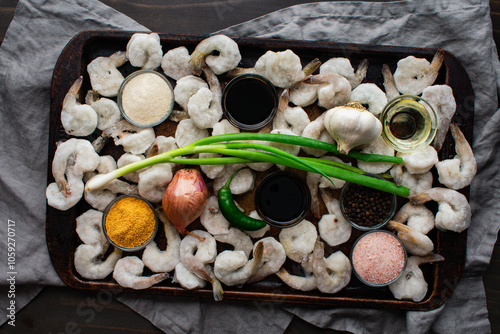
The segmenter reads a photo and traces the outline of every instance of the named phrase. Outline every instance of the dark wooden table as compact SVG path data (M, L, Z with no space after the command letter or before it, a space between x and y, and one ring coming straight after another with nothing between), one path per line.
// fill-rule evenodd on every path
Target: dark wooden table
M101 333L105 334L122 333L161 333L161 331L139 315L122 304L114 300L104 303L94 304L93 301L97 300L97 293L92 291L83 291L60 287L47 287L29 304L17 314L15 328L5 324L0 329L0 333L40 333L41 331L49 333ZM100 0L104 3L127 15L152 30L160 32L205 34L296 4L311 2L302 0L228 0L224 1L178 0ZM500 333L500 289L497 283L500 278L500 248L497 242L488 271L484 275L488 309L493 333ZM3 40L6 31L13 16L17 0L0 0L0 45ZM334 331L317 328L296 317L285 332L289 334L298 333L339 333ZM495 42L500 45L500 0L490 2ZM77 314L76 310L80 306L94 309L95 318L89 323L83 320L89 319Z

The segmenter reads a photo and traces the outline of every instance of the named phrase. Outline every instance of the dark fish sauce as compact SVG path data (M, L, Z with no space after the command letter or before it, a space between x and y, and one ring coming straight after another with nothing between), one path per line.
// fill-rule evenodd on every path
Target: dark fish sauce
M223 110L228 121L233 125L244 130L256 130L268 124L273 118L276 112L278 101L276 91L273 85L265 78L259 75L253 74L245 74L232 79L224 90L222 100Z
M300 222L306 215L310 209L311 201L311 197L309 189L306 183L296 175L288 172L276 172L265 177L258 185L255 195L255 205L257 212L262 219L272 226L281 227L290 227Z

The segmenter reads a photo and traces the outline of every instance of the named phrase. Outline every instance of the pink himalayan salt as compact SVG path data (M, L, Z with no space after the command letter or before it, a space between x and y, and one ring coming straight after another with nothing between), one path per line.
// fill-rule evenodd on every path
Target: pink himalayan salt
M366 235L359 240L355 246L352 255L353 266L358 275L366 281L373 284L385 284L394 280L401 273L404 268L405 262L405 252L400 242L391 234L384 232L374 232Z

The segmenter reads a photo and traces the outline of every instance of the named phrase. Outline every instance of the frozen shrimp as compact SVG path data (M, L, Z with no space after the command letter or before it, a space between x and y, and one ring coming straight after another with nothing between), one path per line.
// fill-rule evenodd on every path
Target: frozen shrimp
M408 202L397 212L393 218L394 221L401 223L406 223L411 228L424 234L426 234L431 231L434 227L434 214L427 208L423 205L414 205Z
M180 247L181 239L176 229L164 214L162 210L158 209L156 211L160 219L164 225L164 229L167 245L165 250L160 250L155 241L152 241L145 249L142 256L142 260L145 265L154 272L169 272L173 270L180 261Z
M94 109L96 113L98 118L97 123L97 129L102 130L112 126L122 119L122 115L116 102L108 98L100 97L96 91L89 90L87 94L85 100L87 105L89 105Z
M61 122L66 133L73 136L86 136L92 134L96 128L98 123L98 117L96 111L89 104L82 104L78 102L79 92L82 84L83 78L81 75L73 84L70 88L63 101L61 115Z
M435 216L435 225L439 230L446 231L462 232L470 226L471 220L471 209L466 197L462 194L454 190L440 187L435 187L414 196L410 197L410 202L414 205L420 205L432 200L438 202L438 211Z
M317 74L304 79L304 82L310 84L321 84L318 90L318 106L328 109L338 106L346 104L349 100L351 93L351 85L347 79L339 74L335 73L328 73L326 74Z
M257 243L251 260L248 260L248 256L242 251L224 251L217 256L214 265L214 272L217 278L223 283L229 286L232 286L244 284L260 267L263 257L263 250L264 248L262 243Z
M397 68L394 74L394 80L399 92L405 94L420 95L423 91L426 88L434 83L438 75L444 59L444 51L440 48L434 55L431 63L424 58L417 58L412 55L398 61Z
M376 116L380 114L388 102L386 95L376 84L372 83L363 83L353 89L350 96L349 101L356 101L364 105L368 106L368 110Z
M202 241L192 235L188 235L182 239L180 247L180 255L181 261L186 268L200 278L211 283L212 284L214 300L219 301L223 299L223 291L220 282L214 274L212 268L208 265L214 262L217 254L216 241L209 233L201 230L195 230L190 233L195 234L203 239Z
M182 46L169 50L163 57L161 61L161 66L165 74L174 80L178 80L186 76L195 74L193 65L190 61L191 57L187 48Z
M90 209L85 212L76 218L76 231L80 239L84 244L91 245L98 245L105 246L108 242L102 230L102 217L103 213L94 209Z
M369 144L363 146L361 150L362 153L379 154L390 156L394 156L395 150L389 146L383 138L380 136ZM376 162L367 162L358 160L358 168L359 168L368 173L378 174L383 173L389 170L393 165L392 163Z
M131 288L136 290L147 289L154 285L163 281L169 277L169 273L161 273L148 276L141 276L144 268L144 264L141 259L136 256L128 256L118 260L114 268L113 277L120 286L127 288Z
M300 146L277 142L269 142L268 145L277 148L295 156L299 154L300 150ZM271 131L272 134L278 134L297 135L288 129L276 129ZM277 165L280 169L284 169L285 167L281 165Z
M406 170L403 166L398 164L399 165L394 165L390 171L390 173L398 186L404 186L410 189L410 196L412 196L429 189L432 188L433 176L431 171L419 174L412 174Z
M177 145L181 147L188 145L198 140L209 136L208 130L198 128L191 119L185 119L179 122L175 133L175 137Z
M128 43L126 49L126 54L127 58L134 67L140 67L144 70L153 70L160 66L163 54L159 35L156 33L145 34L147 33L134 33Z
M234 249L232 251L241 251L248 258L254 246L249 236L245 233L239 229L234 227L230 227L227 233L219 234L214 235L214 238L219 242L232 245Z
M309 254L313 251L315 242L318 236L316 228L312 223L307 220L304 220L291 228L282 229L279 235L279 240L283 247L288 257L292 260L299 263L306 261Z
M107 245L87 244L82 244L77 247L74 256L74 262L76 271L84 278L95 280L105 278L112 273L118 260L122 257L122 251L116 248L114 250L105 260L101 260L103 255L105 254L108 247Z
M229 233L230 224L224 217L220 211L218 204L218 200L216 196L211 196L207 201L205 205L204 209L200 216L200 222L210 234L215 235L221 235Z
M201 88L190 98L187 104L187 111L189 116L196 126L201 129L212 128L221 118L223 114L221 102L222 94L221 86L217 77L212 70L207 67L203 67L203 71L209 85L209 88Z
M171 136L167 137L163 136L164 135L160 135L155 138L155 139L152 145L146 150L145 155L147 158L170 151L178 148L175 138ZM166 163L169 164L172 168L176 165L173 163Z
M427 146L427 147L421 150L414 152L408 153L398 152L396 155L403 158L403 166L412 174L421 174L427 172L439 161L437 153L435 149L431 146Z
M309 117L305 111L300 107L289 107L289 89L284 89L280 97L280 99L277 112L273 120L273 129L286 129L297 135L301 135L306 126L310 123Z
M469 185L472 181L477 171L477 164L472 149L458 126L453 122L450 127L452 135L455 141L455 150L457 154L453 159L449 159L436 163L436 168L438 172L440 182L447 187L456 190L461 189Z
M388 228L392 229L396 231L399 238L403 243L409 253L416 255L423 256L430 254L434 250L434 245L432 241L429 237L413 228L392 220L387 223Z
M246 168L242 170L235 176L230 185L231 193L237 195L245 193L253 189L255 181L255 176L251 169ZM215 192L219 191L229 178L236 170L244 166L243 164L230 164L232 165L227 165L224 171L221 175L214 179L213 187Z
M191 56L191 62L196 73L200 73L204 62L209 66L216 75L220 75L233 69L238 65L241 59L241 56L238 45L234 40L224 35L214 35L201 41L196 47ZM214 52L214 51L219 53L216 55L210 54Z
M423 89L422 98L429 103L437 114L437 127L436 134L431 145L439 152L443 144L452 119L456 111L456 103L451 86L445 85L434 85Z
M382 67L383 83L388 101L390 101L395 98L399 96L400 94L398 90L394 81L393 75L388 64L384 64Z
M399 300L404 299L410 299L416 302L422 301L427 293L428 285L425 279L422 270L418 267L424 263L431 263L445 261L443 256L436 254L431 254L424 257L418 256L410 256L408 259L407 266L399 279L389 285L389 289L393 294L395 298Z
M312 254L310 254L307 261L302 263L300 266L300 270L303 275L295 275L288 272L285 268L281 268L276 274L282 281L290 287L297 290L304 291L310 291L316 289L316 281L312 271Z
M264 227L258 230L254 231L245 231L247 230L243 231L252 238L262 238L270 229L270 225L266 224ZM258 220L262 220L258 214L254 209L249 215L251 217Z
M334 294L344 288L350 282L352 269L349 259L340 251L335 252L325 259L324 256L324 245L321 241L316 241L314 247L312 263L312 267L316 285L319 290L324 293Z
M320 140L331 144L335 144L335 141L326 129L324 123L324 119L325 113L323 113L308 124L304 129L301 136L303 137ZM302 147L302 149L306 154L311 155L317 157L324 155L326 151L314 148L306 147Z
M254 70L268 79L276 86L282 88L287 88L302 80L305 76L302 67L300 59L293 51L289 50L274 52L269 50L257 60Z
M113 138L115 145L122 145L125 152L128 152L134 154L142 154L151 146L155 139L154 129L150 127L146 128L142 128L131 124L125 120L121 120L114 125L104 130L101 134L92 144L96 152L100 152L110 138Z
M278 272L286 260L286 254L282 244L272 237L268 237L261 239L255 244L254 249L255 254L255 249L260 242L264 246L262 260L260 265L256 272L247 280L247 283L253 283L261 280L268 276Z
M290 101L297 106L303 107L308 106L314 103L317 99L317 91L320 85L316 84L307 84L301 81L294 84L290 89ZM303 68L304 76L305 77L312 75L315 70L319 67L321 63L318 59L314 59Z
M174 98L175 102L179 104L183 110L187 110L187 106L189 99L201 89L204 88L208 89L208 85L202 78L192 75L188 75L182 78L178 79L174 88Z
M174 277L172 281L180 284L184 288L190 290L204 288L206 284L206 281L200 278L194 274L189 271L180 261L175 267Z
M369 63L367 59L362 60L359 64L355 73L354 69L349 59L340 57L336 57L330 59L320 66L320 74L335 73L340 74L348 80L351 85L353 89L360 85L366 76L367 71Z
M84 183L81 176L76 175L73 171L74 167L69 167L66 173L65 184L65 188L59 188L56 182L51 183L47 186L46 191L46 196L48 205L56 209L63 211L68 210L79 202L84 192Z
M142 160L145 159L145 156L141 154L124 153L117 161L117 168L120 168L131 163L137 162ZM131 182L138 183L139 179L139 174L145 169L141 169L141 170L133 172L123 175L124 176L122 177Z
M121 73L117 68L123 65L127 61L126 52L119 51L108 57L99 57L93 60L86 68L90 78L92 89L101 95L107 97L112 97L117 96L120 86L124 79L123 75Z
M335 189L339 189L343 187L345 185L346 181L341 179L330 177L334 184L329 180L323 176L320 176L320 181L318 186L321 190L323 188ZM351 166L351 163L342 161L340 158L333 156L326 156L326 155L321 157L322 160L327 160L336 162L344 164L344 165Z
M342 214L339 201L331 195L331 193L324 189L320 190L321 196L329 214L323 215L318 223L318 229L320 237L330 246L338 246L348 241L351 235L352 229L351 224L346 221Z
M139 195L143 197L151 202L156 203L161 201L164 193L173 176L172 170L172 166L168 163L162 164L164 163L154 165L147 169L139 173L139 178L137 187L138 189Z

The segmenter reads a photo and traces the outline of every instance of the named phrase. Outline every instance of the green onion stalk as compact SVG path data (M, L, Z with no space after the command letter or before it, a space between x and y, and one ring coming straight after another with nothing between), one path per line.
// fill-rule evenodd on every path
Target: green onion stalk
M231 134L218 135L204 138L183 147L176 149L127 165L106 174L99 174L87 182L86 190L98 189L113 180L131 172L160 163L174 163L190 165L216 165L242 163L267 162L323 175L331 181L331 177L358 184L405 197L409 197L409 189L401 186L396 186L393 182L364 175L362 170L348 165L323 159L296 156L272 146L247 141L269 141L315 148L340 155L336 145L331 144L317 140L293 135L264 133L237 133ZM345 156L369 162L386 162L398 164L402 163L402 158L398 157L363 153L352 151ZM219 153L222 157L204 158L186 158L186 156L197 153Z

